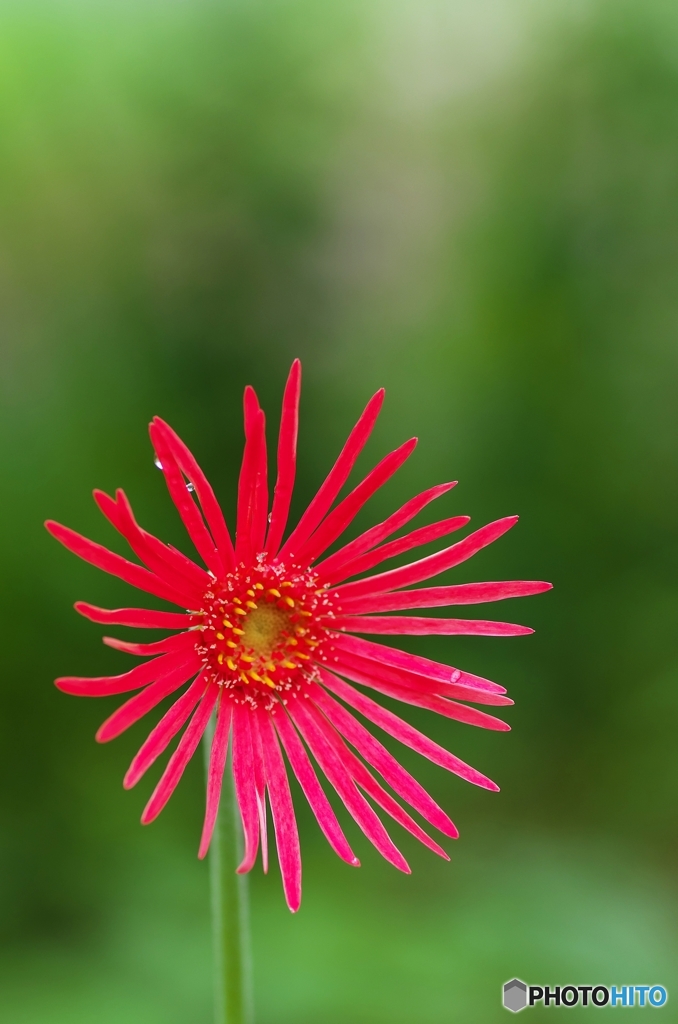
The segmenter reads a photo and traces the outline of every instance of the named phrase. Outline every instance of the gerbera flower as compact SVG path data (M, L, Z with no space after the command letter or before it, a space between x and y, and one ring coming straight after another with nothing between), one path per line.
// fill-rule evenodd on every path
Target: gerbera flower
M432 554L396 568L363 576L386 560L457 531L470 521L465 515L447 518L387 541L429 503L451 489L455 483L436 485L413 498L386 519L330 554L326 553L377 489L391 477L415 449L415 438L389 454L338 504L334 504L372 430L384 399L383 389L371 398L325 481L288 537L284 539L295 475L301 369L295 361L285 389L277 455L278 469L270 516L264 414L251 387L244 393L245 446L239 481L235 546L213 491L190 451L167 423L156 417L149 427L152 443L171 496L205 567L140 528L122 489L112 498L99 490L93 493L100 510L126 540L143 565L131 562L60 524L49 521L46 528L73 553L134 586L182 608L182 612L129 608L105 610L80 601L74 606L84 616L99 623L173 630L164 640L140 644L104 637L110 647L149 659L122 675L92 678L64 677L55 682L63 692L83 696L105 696L139 690L107 719L96 734L100 743L114 739L178 690L183 691L151 731L125 775L124 787L133 787L183 728L183 732L143 813L142 823L153 821L171 797L213 714L216 718L209 763L205 819L198 856L206 855L215 824L230 737L235 790L243 822L245 853L239 872L251 870L261 841L264 870L267 865L267 793L272 815L286 900L293 912L301 903L301 861L298 834L283 751L327 839L338 855L352 865L359 865L320 783L309 753L369 840L388 861L405 873L410 870L367 797L442 858L448 855L376 778L375 773L427 822L452 839L459 833L448 815L353 713L467 781L493 791L499 787L366 694L364 688L475 726L508 731L503 721L469 705L511 705L504 688L481 677L356 635L439 634L510 636L533 632L525 626L485 620L380 614L496 600L539 593L551 587L544 582L490 582L409 589L466 560L510 529L518 517L503 518Z

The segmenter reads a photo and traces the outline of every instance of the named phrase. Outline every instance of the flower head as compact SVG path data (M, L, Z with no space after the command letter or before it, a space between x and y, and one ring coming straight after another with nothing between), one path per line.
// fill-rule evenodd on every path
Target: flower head
M96 736L101 743L115 738L171 695L181 692L157 723L131 763L123 785L133 787L179 732L183 732L143 813L143 823L153 820L167 803L214 713L216 720L209 762L205 821L198 856L206 855L216 819L228 746L232 742L233 776L246 841L241 871L252 869L261 842L264 869L267 865L267 794L272 814L285 893L290 909L297 910L301 897L301 863L298 835L283 751L329 843L345 862L359 864L318 779L310 754L364 833L386 859L405 873L410 870L367 797L434 852L448 856L377 779L376 774L426 821L452 839L459 834L450 818L354 713L465 780L494 791L499 787L366 694L365 689L483 728L508 730L506 723L470 705L511 705L504 688L481 677L366 639L364 635L425 634L521 635L533 630L504 622L384 614L536 594L551 587L543 582L491 582L409 589L466 560L511 528L518 517L501 518L435 553L396 568L370 573L378 564L465 527L468 516L451 517L391 539L429 503L455 486L450 482L423 491L383 521L327 556L327 552L378 488L387 481L413 452L416 438L390 453L342 500L334 504L377 419L384 391L371 398L325 481L293 530L284 540L295 475L301 364L294 362L285 390L278 446L278 470L270 515L264 414L251 387L244 392L245 446L239 481L235 546L213 491L190 451L167 423L157 417L149 427L157 464L204 567L139 527L123 490L113 498L97 490L93 495L103 514L128 542L140 562L131 562L54 521L46 524L50 532L75 554L138 588L180 607L181 612L128 608L107 611L79 601L75 609L97 623L173 630L161 641L141 645L104 637L109 646L148 659L120 676L90 678L64 677L55 682L62 691L87 697L136 692L103 723Z

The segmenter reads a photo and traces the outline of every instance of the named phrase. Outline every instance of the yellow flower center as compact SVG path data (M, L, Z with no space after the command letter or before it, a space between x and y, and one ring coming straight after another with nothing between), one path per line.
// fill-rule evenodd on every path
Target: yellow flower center
M262 605L249 612L243 623L243 634L240 640L244 648L248 648L260 657L269 658L281 641L283 634L293 634L293 629L290 623L290 617L287 612L273 605Z
M318 578L310 571L287 571L282 565L270 566L263 564L233 573L205 594L196 635L196 648L211 679L223 688L223 693L237 702L273 709L277 700L286 703L288 695L300 693L316 673L314 663L328 634L327 616L332 613L333 602L326 589L318 586Z

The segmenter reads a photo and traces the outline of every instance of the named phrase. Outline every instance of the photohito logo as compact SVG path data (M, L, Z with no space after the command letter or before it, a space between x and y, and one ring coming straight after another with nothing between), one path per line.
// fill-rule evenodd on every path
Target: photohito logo
M659 1008L667 1003L668 995L667 989L661 985L633 985L613 986L595 985L538 986L528 985L516 977L503 985L503 1006L514 1013L535 1005L572 1007L577 1005L601 1007L608 1005L615 1007L648 1007Z

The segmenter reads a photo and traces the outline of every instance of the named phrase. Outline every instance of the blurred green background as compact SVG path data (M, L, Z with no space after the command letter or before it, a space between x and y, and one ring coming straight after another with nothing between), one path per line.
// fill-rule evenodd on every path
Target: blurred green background
M393 827L414 874L400 877L346 824L364 867L354 872L334 857L299 799L305 878L303 909L293 918L285 908L277 873L252 875L257 1024L492 1024L505 1018L499 987L515 974L530 983L665 984L673 997L660 1013L677 1022L678 548L678 13L669 2L474 0L145 0L114 4L5 1L0 12L0 209L2 670L0 725L0 1018L5 1024L206 1024L212 1019L207 867L195 859L202 812L202 765L197 757L159 822L142 829L137 820L161 767L128 794L121 778L148 725L100 748L92 734L118 701L74 700L53 689L55 675L123 671L128 657L101 647L99 629L73 613L73 600L129 604L131 590L68 555L42 529L51 516L109 545L117 543L88 494L124 485L143 524L189 550L152 458L145 424L160 413L185 437L212 479L231 519L242 439L241 392L248 381L258 388L274 434L285 374L294 355L305 362L297 514L317 487L368 396L385 384L388 402L359 470L416 432L419 451L359 520L363 529L417 490L451 478L461 480L434 515L468 513L476 525L518 511L519 527L449 579L549 579L551 594L488 608L488 615L533 625L532 638L423 640L415 648L502 682L516 700L510 735L483 732L409 709L408 718L501 783L500 795L479 791L407 752L402 758L451 813L462 833L445 864ZM532 1009L535 1022L567 1012Z

